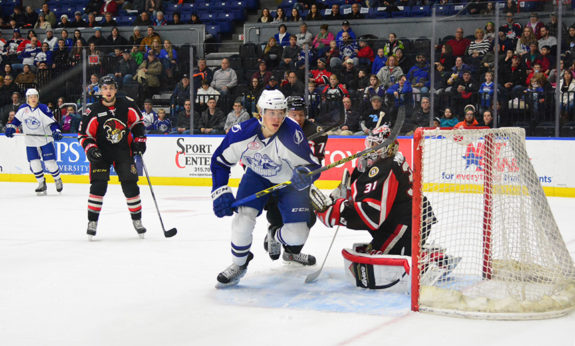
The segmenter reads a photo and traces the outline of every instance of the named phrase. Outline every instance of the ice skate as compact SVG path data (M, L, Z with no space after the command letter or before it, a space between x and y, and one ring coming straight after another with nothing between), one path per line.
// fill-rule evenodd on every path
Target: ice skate
M268 229L268 232L264 240L264 248L266 252L268 252L270 258L274 261L278 259L281 253L281 244L275 238L275 233L279 227L270 225Z
M236 264L232 264L217 276L217 281L216 288L223 288L231 286L237 285L242 277L246 274L249 262L253 259L254 256L250 251L247 256L246 264L239 266Z
M46 181L44 180L41 182L40 182L38 186L35 190L38 196L46 195L47 193L47 188Z
M97 221L89 221L87 229L87 233L89 240L92 240L93 238L96 234L97 225Z
M315 265L316 261L316 259L313 255L300 253L292 253L287 250L289 249L285 249L282 258L285 262L290 263L295 263L307 266Z
M421 260L422 266L421 273L422 277L421 281L427 285L432 285L439 281L443 281L448 280L450 275L458 265L462 258L446 255L444 248L429 246L423 246L422 251L422 256Z
M139 220L132 220L133 224L134 227L138 234L141 239L144 239L144 234L145 234L147 230L146 229L143 225L141 219L137 219Z
M63 189L63 184L62 179L55 179L56 190L57 192L61 192Z

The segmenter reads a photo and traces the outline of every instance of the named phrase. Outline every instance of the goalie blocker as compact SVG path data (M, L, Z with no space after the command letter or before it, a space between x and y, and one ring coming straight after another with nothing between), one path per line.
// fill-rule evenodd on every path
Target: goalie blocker
M389 255L385 255L378 251L369 251L369 244L365 243L355 243L352 249L343 249L342 253L344 260L344 269L346 274L346 278L358 287L372 289L384 289L399 293L409 293L411 282L411 256Z

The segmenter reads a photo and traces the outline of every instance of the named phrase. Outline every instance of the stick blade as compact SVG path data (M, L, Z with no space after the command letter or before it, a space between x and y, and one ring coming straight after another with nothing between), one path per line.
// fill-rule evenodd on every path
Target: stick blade
M176 235L177 233L177 229L175 228L174 228L164 231L164 234L166 238L172 237Z
M305 283L311 283L317 280L317 279L321 273L321 270L318 270L306 276L305 281Z

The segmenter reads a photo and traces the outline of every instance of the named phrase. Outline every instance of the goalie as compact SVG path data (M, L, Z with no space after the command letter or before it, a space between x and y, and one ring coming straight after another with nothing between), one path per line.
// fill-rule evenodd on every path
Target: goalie
M372 288L399 288L403 291L409 288L409 275L411 263L412 172L404 156L398 151L399 143L395 141L371 154L358 159L357 166L351 175L348 188L345 174L341 185L327 198L322 195L313 195L312 204L319 218L327 227L342 226L356 230L366 230L373 236L369 244L354 244L353 248L342 250L346 265L346 271L359 287ZM391 132L387 124L374 129L365 141L366 149L381 145ZM423 239L427 235L432 224L437 222L428 202L424 197L425 218L424 222ZM435 249L435 264L443 257L441 250Z

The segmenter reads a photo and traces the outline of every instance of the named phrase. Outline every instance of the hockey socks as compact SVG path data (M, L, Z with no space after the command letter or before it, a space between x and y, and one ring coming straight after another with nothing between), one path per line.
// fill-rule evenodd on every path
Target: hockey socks
M132 197L126 198L128 208L131 214L132 220L140 220L141 218L141 211L142 209L140 196L138 195L134 197Z
M91 194L89 195L88 204L88 220L91 221L98 221L99 215L102 208L103 202L103 196L93 195L95 194Z

